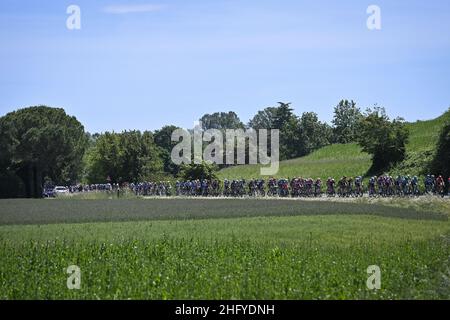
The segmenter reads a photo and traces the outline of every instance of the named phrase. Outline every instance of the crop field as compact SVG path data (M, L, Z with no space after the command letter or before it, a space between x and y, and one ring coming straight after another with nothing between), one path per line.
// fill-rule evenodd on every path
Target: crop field
M417 205L408 207L402 202L379 203L351 202L216 199L150 199L92 200L67 199L63 200L0 200L0 299L359 299L450 299L450 230L448 202L428 202L424 207ZM380 266L381 273L381 290L369 290L366 285L367 268L372 265ZM80 290L68 290L66 268L71 265L79 266L81 273Z

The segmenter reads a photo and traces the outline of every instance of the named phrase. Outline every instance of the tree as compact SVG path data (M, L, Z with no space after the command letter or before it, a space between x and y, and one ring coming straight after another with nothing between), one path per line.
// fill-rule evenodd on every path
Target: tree
M292 104L288 103L279 102L279 107L270 107L258 112L249 123L249 127L256 130L263 129L278 129L280 132L280 139L279 143L280 147L280 156L281 160L289 159L295 157L298 153L297 144L294 140L298 135L298 119L293 112L293 109L289 106ZM271 136L269 131L269 139L268 148L270 151L270 147Z
M299 153L298 143L299 133L299 122L297 116L293 112L293 110L290 106L291 103L278 102L279 106L276 110L275 115L273 121L273 127L280 130L280 156L281 160L285 160L297 157Z
M94 147L89 152L87 162L87 179L89 183L105 183L108 177L112 183L135 182L149 179L154 175L159 175L163 168L163 164L160 155L160 150L154 142L152 133L147 131L143 133L139 131L125 131L121 133L113 133L107 132L99 136Z
M224 138L222 143L227 144L226 131L228 129L234 129L232 130L240 129L244 129L245 127L235 112L229 111L231 112L218 112L211 114L206 114L200 118L202 126L202 130L216 129L221 131ZM235 162L236 164L237 158L237 145L234 146ZM225 156L224 154L223 164L219 167L226 167L225 160ZM203 149L206 147L207 143L203 141Z
M119 137L114 133L107 132L97 137L95 145L87 152L86 160L87 182L90 183L105 183L108 177L114 182L116 181L121 174L120 172L119 147Z
M296 117L293 112L293 109L290 107L291 103L288 103L278 102L279 106L276 110L273 121L273 127L278 129L282 129L291 119Z
M252 128L256 130L261 129L268 129L275 128L274 122L276 117L277 109L277 107L268 107L263 110L259 111L258 112L248 123L248 127Z
M270 157L271 151L270 153L271 147L271 134L270 129L275 129L274 124L275 116L276 118L277 107L268 107L264 109L259 111L258 111L256 115L249 121L247 127L253 129L257 131L261 129L265 129L268 130L267 153ZM259 135L258 137L258 144L259 142Z
M286 120L286 122L281 126L280 133L280 159L285 160L295 158L300 156L302 151L301 147L302 143L301 139L302 139L300 124L300 120L294 115Z
M358 137L358 142L364 151L372 155L372 165L368 173L378 173L388 169L394 164L404 159L406 151L406 144L408 140L409 132L402 118L391 121L387 115L384 108L375 107L374 110L368 109L359 122L360 129Z
M215 129L221 130L223 131L227 129L243 129L244 125L239 118L235 112L229 111L231 112L218 112L211 114L205 114L200 120L202 124L202 130Z
M270 107L258 112L249 123L249 127L256 129L280 129L280 156L281 160L291 159L305 155L331 142L331 127L325 123L321 123L318 118L316 113L310 112L306 112L299 118L293 113L293 109L290 107L290 103L279 102L279 107Z
M218 170L217 166L213 164L209 164L204 161L201 162L203 163L197 164L194 163L186 165L182 165L180 174L183 179L188 180L201 180L205 179L210 180L217 179L216 171Z
M161 157L164 164L164 171L173 175L179 174L180 167L172 162L171 157L171 152L173 148L177 145L177 142L172 142L171 137L172 139L172 133L180 128L172 125L168 125L170 126L165 126L159 130L154 132L154 139L156 144L161 150Z
M14 141L13 132L12 121L8 121L7 117L1 117L0 120L0 171L6 171L11 164L12 158L12 150L14 146Z
M334 142L339 143L346 143L355 142L357 138L358 123L362 115L360 109L356 107L356 103L352 100L351 101L345 100L341 100L334 110L334 117L332 121L333 125Z
M331 129L329 125L325 123L320 122L316 113L312 112L304 112L299 121L299 138L296 139L298 144L297 152L297 156L303 156L308 154L315 150L327 145L330 144L331 136Z
M436 149L435 155L431 163L430 170L436 175L443 175L444 179L450 178L450 121L443 126L440 134ZM449 187L450 187L447 182L447 191Z
M50 179L57 184L68 184L77 180L81 172L83 155L87 146L87 138L82 125L75 117L68 116L63 109L38 106L18 110L14 112L9 113L0 119L1 147L1 160L3 169L14 173L21 178L25 185L25 197L41 197L44 178Z
M13 141L11 123L7 122L5 116L0 119L0 198L9 198L22 197L26 196L25 191L25 187L22 181L10 167L11 165Z

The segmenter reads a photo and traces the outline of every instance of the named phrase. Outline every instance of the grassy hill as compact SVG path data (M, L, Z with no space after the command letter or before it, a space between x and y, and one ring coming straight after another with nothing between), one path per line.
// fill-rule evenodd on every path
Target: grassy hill
M410 138L407 147L408 152L415 152L427 150L434 150L435 144L436 143L441 129L447 121L450 121L450 109L439 117L435 119L426 121L419 121L412 123L407 123L410 133Z
M276 177L292 177L296 176L309 177L320 177L324 179L330 176L335 177L345 175L351 176L352 175L364 174L369 168L371 164L371 160L369 155L362 152L359 146L355 144L335 144L320 149L307 156L280 162L280 169ZM243 166L237 166L224 169L219 172L219 177L229 179L252 178L259 177L260 170L260 165L247 165Z
M446 122L450 121L450 109L439 117L435 119L426 121L419 121L407 124L410 132L409 141L407 145L407 152L405 160L389 171L393 175L401 174L420 175L425 174L427 165L432 158L434 153L439 135L442 128Z
M361 148L356 144L334 144L320 149L304 157L283 161L280 164L280 169L276 177L292 177L297 176L319 178L325 179L330 176L335 177L365 175L371 164L371 159L369 155L361 151ZM440 130L446 121L450 121L450 109L445 113L436 119L424 121L419 121L407 124L410 131L410 138L407 147L407 157L403 162L391 170L390 174L422 174L423 169L427 162L431 159ZM219 178L236 179L244 178L247 179L259 177L260 165L246 165L244 166L237 166L224 169L219 172Z

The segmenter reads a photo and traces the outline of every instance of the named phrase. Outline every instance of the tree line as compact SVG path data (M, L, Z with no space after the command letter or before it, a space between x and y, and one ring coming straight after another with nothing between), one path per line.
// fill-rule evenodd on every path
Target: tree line
M212 175L214 170L209 165L176 166L170 159L171 150L178 143L171 141L172 132L179 127L170 125L154 131L125 131L120 133L110 132L91 134L86 132L82 124L74 117L66 114L63 109L44 106L37 106L14 111L0 118L0 197L40 197L44 184L65 185L80 183L117 183L167 179L168 176L174 177L208 173ZM324 146L335 143L358 143L364 151L372 155L373 162L370 172L381 172L404 158L408 139L408 131L402 119L390 120L383 108L376 107L362 112L354 101L342 100L334 109L334 117L331 125L320 121L315 112L305 112L298 116L294 113L290 103L280 103L276 106L266 108L260 111L246 124L241 121L235 112L221 112L206 114L199 119L203 129L280 129L280 159L285 160L306 155ZM450 125L446 125L443 130L432 169L443 173L448 172L446 165L450 162L448 149Z

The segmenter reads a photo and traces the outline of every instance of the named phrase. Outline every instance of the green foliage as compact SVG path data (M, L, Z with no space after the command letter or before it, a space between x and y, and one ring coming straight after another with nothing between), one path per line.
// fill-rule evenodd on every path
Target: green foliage
M114 242L67 242L60 240L50 240L46 243L34 241L17 245L2 245L0 275L2 282L1 299L219 299L449 299L446 265L449 253L448 246L438 241L405 241L399 244L362 242L356 239L347 247L319 243L321 239L314 236L309 243L270 243L262 244L249 240L207 241L191 237L182 239L167 236L151 241L125 240ZM375 260L382 270L382 290L372 292L366 288L367 268ZM68 290L66 284L68 275L64 272L72 264L79 266L82 272L81 290Z
M406 144L408 140L408 130L401 118L391 121L383 108L376 107L374 110L368 109L366 113L359 123L359 129L358 142L364 151L372 155L372 165L370 169L370 173L378 173L390 168L395 164L403 160L406 153Z
M158 174L163 170L163 164L160 158L160 151L154 142L152 133L147 131L143 133L139 131L126 131L121 133L113 133L107 132L98 137L94 147L88 151L87 160L87 179L89 183L102 183L106 182L109 176L110 181L114 183L135 182L150 179L153 175Z
M165 126L159 130L154 131L154 139L157 146L161 149L160 153L162 160L164 164L164 172L169 173L172 175L177 175L180 169L180 167L172 162L171 157L171 153L172 149L176 146L177 142L172 142L171 137L172 139L172 133L176 130L181 128L171 125Z
M433 161L432 160L430 171L437 175L442 174L446 178L450 177L450 121L443 126L440 134L436 149L436 152Z
M438 142L439 136L445 123L450 121L450 110L439 117L435 119L424 121L419 121L412 123L407 123L406 126L410 133L406 148L407 152L404 160L389 170L389 174L396 176L397 174L422 175L429 174L431 171L430 165L433 159L435 153L435 149Z
M326 178L330 176L334 177L362 175L368 172L371 166L371 160L370 155L362 151L360 147L356 144L335 144L323 147L306 156L280 162L280 169L276 177L293 177L297 176L316 177ZM394 176L401 174L418 175L419 177L430 172L430 164L433 159L435 153L434 149L438 141L441 130L447 121L450 121L450 111L448 111L436 119L405 124L410 134L406 147L405 159L385 172ZM223 169L219 173L220 178L248 178L246 179L259 177L260 165L247 165Z
M218 112L211 114L207 114L203 116L200 120L202 123L202 130L215 129L221 130L232 129L243 129L244 125L239 118L235 112L229 111L231 112Z
M275 108L270 107L258 112L255 116L249 123L249 127L255 129L280 129L280 160L292 159L297 157L306 155L317 149L329 144L331 139L331 128L325 123L321 123L318 118L316 113L312 112L304 112L300 118L295 115L289 103L285 103L279 102L280 106ZM270 149L270 143L268 148Z
M347 143L356 142L358 133L358 124L362 116L360 109L356 107L356 102L345 100L341 100L334 110L334 117L332 121L334 126L333 128L334 142L339 143Z
M304 112L299 120L299 132L297 148L298 148L298 155L302 156L309 154L314 151L320 148L330 144L332 137L332 129L328 124L320 122L316 113L312 112Z
M168 175L178 175L181 168L171 162L170 153L175 144L171 140L171 134L177 127L165 126L152 135L149 131L146 135L149 141L147 149L139 147L140 141L135 132L126 133L122 139L98 134L83 133L83 128L75 118L66 116L63 110L44 107L33 107L8 114L0 119L0 196L9 197L26 195L41 196L40 188L43 181L50 180L57 184L67 184L79 181L83 170L85 178L83 182L104 182L109 175L113 181L121 181L154 178L160 180ZM334 128L319 121L315 113L307 112L297 117L288 103L280 103L280 107L270 107L258 112L247 126L257 129L277 128L281 130L281 159L292 159L282 162L278 176L314 176L321 177L362 174L367 172L369 161L367 154L354 145L340 144L324 147L339 136L344 141L348 141L354 132L354 122L361 114L353 101L342 100L335 109ZM444 124L450 120L450 110L437 119L405 124L396 120L380 127L378 122L372 119L371 128L377 127L376 133L371 136L361 133L367 143L372 145L371 151L384 155L379 157L372 154L375 164L391 162L382 170L392 173L422 174L438 170L434 160L434 168L429 168L434 152L434 145ZM244 126L235 113L231 112L203 115L202 120L204 129L244 128ZM221 178L249 178L259 176L259 166L237 166L220 171ZM410 131L410 138L406 145L406 153L401 141L405 134L404 126ZM377 134L384 129L385 136ZM442 163L439 170L445 174ZM390 152L380 152L385 148ZM84 153L87 144L88 152Z
M279 107L268 107L261 111L259 111L249 123L249 127L256 130L263 129L277 129L280 131L279 136L280 139L279 144L280 148L279 153L282 160L294 157L298 154L296 144L299 129L297 117L294 115L293 110L290 106L290 103L279 102ZM271 139L270 131L268 133L268 151L271 147L270 143Z
M306 156L281 162L279 171L276 177L292 177L299 176L327 178L329 176L334 177L363 175L368 172L371 166L371 160L370 155L362 151L360 147L356 144L335 144L324 147ZM437 142L442 128L447 121L450 121L450 110L436 119L404 124L410 133L406 148L405 159L386 171L393 175L401 174L422 175L430 172L430 163L433 158L434 150L434 146ZM259 176L260 165L247 165L224 169L219 172L220 178L252 178Z
M223 140L223 144L226 145L227 141L226 130L234 129L235 130L240 129L244 130L245 126L241 121L235 112L229 111L231 112L218 112L211 114L207 114L203 115L200 119L203 131L210 130L210 129L219 130L222 134ZM234 151L235 159L234 163L238 162L237 161L237 145L238 144L234 143ZM226 167L225 153L223 159L223 164L220 164L219 167ZM203 150L207 147L207 142L203 141ZM246 144L245 151L248 156L248 144Z
M279 107L277 108L272 121L274 129L279 129L280 131L279 137L280 137L279 145L280 147L279 153L282 160L289 159L298 156L299 151L298 150L299 132L298 119L293 112L293 110L290 106L290 103L279 102Z
M257 112L257 113L249 122L248 127L252 128L256 130L261 129L270 129L275 128L275 126L274 122L277 112L277 108L275 107L269 107L262 110Z
M291 103L288 103L278 102L279 105L275 112L273 122L273 126L274 128L282 130L286 123L287 123L293 118L295 118L293 111L294 110L290 107Z
M301 139L301 130L299 124L299 120L296 116L292 115L280 128L275 128L280 130L279 135L279 155L281 160L285 160L290 159L297 157L301 155L303 143ZM269 140L271 137L269 134Z
M407 123L406 125L410 133L409 140L407 146L407 152L420 152L423 150L429 150L433 148L437 142L442 129L445 124L450 121L450 109L443 114L435 119L423 121L417 121L413 123Z
M27 197L42 197L42 181L47 178L58 184L67 184L78 180L83 165L82 158L87 145L87 137L81 124L75 117L68 116L63 110L44 106L40 106L17 110L0 118L1 153L0 160L2 167L18 175L25 184Z
M404 175L417 176L423 176L429 173L429 165L433 157L434 152L430 149L431 150L411 151L407 152L403 161L399 162L386 172L387 173L392 176Z
M186 165L182 165L180 175L183 179L188 180L195 180L199 179L201 180L206 179L208 180L217 179L217 173L218 169L215 164L209 164L203 160L202 163L198 164L193 163Z

